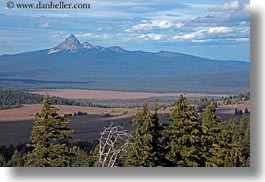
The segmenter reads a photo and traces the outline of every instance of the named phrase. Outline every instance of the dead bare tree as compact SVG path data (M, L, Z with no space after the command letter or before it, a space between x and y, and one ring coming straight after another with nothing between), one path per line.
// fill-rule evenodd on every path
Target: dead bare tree
M128 133L120 126L113 126L113 122L109 127L105 127L104 131L102 132L99 140L98 153L98 160L96 164L96 167L114 167L117 160L120 156L131 143L130 140L134 137Z

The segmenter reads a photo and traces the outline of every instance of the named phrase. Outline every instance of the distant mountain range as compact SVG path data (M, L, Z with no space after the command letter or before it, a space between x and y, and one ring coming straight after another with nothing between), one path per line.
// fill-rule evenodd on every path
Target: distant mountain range
M136 82L155 82L154 88L149 90L155 91L159 84L159 80L163 81L167 80L179 80L189 82L197 78L207 78L205 85L212 85L211 75L221 74L226 76L233 75L242 75L242 83L238 83L238 79L233 82L229 81L227 87L234 88L231 90L238 90L236 88L244 90L249 89L249 74L244 74L249 72L250 63L239 61L225 61L208 59L180 53L163 51L153 53L141 51L129 51L117 46L108 47L94 46L87 42L81 43L74 35L70 35L67 39L58 45L50 49L36 51L10 55L4 55L0 56L0 88L13 87L27 88L36 87L36 84L29 85L24 83L23 80L36 80L42 82L58 83L45 87L52 88L66 88L71 87L65 82L78 83L80 89L80 82L86 84L81 88L92 89L113 89L108 85L115 84L114 90L122 90L147 91L144 86L138 87ZM172 88L164 91L173 91L183 86L181 85L177 86L175 84ZM174 85L174 81L169 83ZM158 88L157 91L162 92ZM120 88L118 83L121 83ZM222 83L226 81L222 80Z

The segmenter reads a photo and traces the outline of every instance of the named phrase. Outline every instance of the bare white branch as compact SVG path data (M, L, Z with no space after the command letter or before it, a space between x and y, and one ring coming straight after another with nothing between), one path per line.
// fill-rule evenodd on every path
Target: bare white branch
M131 144L130 140L134 137L132 135L123 130L121 126L113 126L113 122L109 127L105 127L103 132L101 134L99 141L98 161L96 164L97 167L115 167L115 164L117 160L120 156L126 149Z

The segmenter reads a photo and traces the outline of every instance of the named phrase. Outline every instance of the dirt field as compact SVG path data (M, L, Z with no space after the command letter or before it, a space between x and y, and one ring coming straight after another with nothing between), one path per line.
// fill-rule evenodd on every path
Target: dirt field
M34 118L35 113L39 112L41 108L41 104L37 104L35 105L23 105L23 107L12 109L0 110L0 122L11 121L30 120ZM72 113L76 113L79 111L83 112L87 112L87 114L101 114L99 115L106 114L114 115L118 116L122 114L123 112L128 111L128 115L129 114L136 112L132 109L120 108L111 109L113 108L102 108L90 107L70 106L57 106L55 107L59 109L59 114L62 115Z
M246 101L240 104L228 105L223 105L219 106L216 110L216 114L222 118L224 120L229 119L235 117L235 108L240 109L244 112L247 107L250 112L251 110L251 103L250 101Z
M157 93L137 92L127 92L109 91L89 90L68 89L58 89L54 90L48 90L38 91L32 92L43 95L48 94L51 96L55 96L59 97L77 99L137 99L144 98L157 97L176 96L185 95L185 97L197 97L214 96L218 96L222 97L227 95L221 94L215 94L195 93Z

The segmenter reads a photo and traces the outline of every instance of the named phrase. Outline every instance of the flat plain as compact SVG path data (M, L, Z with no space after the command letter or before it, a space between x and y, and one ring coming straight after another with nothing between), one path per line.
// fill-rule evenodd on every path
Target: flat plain
M75 130L74 131L73 140L87 140L92 141L98 139L101 131L112 123L123 126L125 130L129 130L129 131L133 128L132 121L136 114L138 110L127 108L101 108L91 107L69 106L65 106L57 105L60 115L77 113L79 111L88 113L88 115L65 117L70 120L69 127ZM24 105L20 108L12 109L0 110L0 145L4 145L17 144L21 142L28 142L33 124L34 117L35 113L39 112L41 108L40 103L35 105ZM235 118L234 112L236 108L243 110L247 107L250 111L250 101L246 101L240 104L228 105L222 105L218 106L216 113L219 116L223 119L228 119ZM170 108L159 112L162 123L168 123L168 115L170 112Z
M46 90L34 91L33 93L39 94L43 95L48 94L51 96L53 96L72 99L139 99L143 98L160 97L177 97L181 95L183 95L188 98L191 97L200 97L213 96L218 97L227 96L227 94L219 94L199 93L164 93L134 92L129 92L109 91L92 90L72 89L48 89L50 90Z

